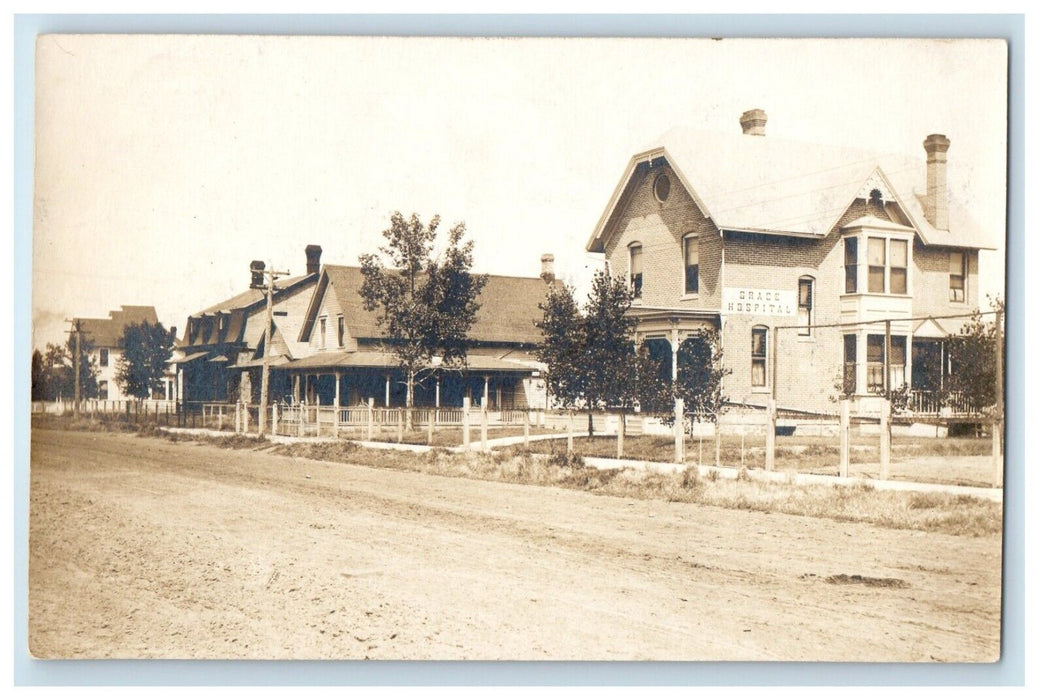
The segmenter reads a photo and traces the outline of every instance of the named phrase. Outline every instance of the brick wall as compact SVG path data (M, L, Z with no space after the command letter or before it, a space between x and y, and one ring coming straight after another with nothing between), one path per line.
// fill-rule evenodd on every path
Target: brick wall
M720 279L722 244L718 230L710 220L705 218L670 168L648 170L644 166L637 176L628 200L619 208L620 218L606 245L607 256L613 273L619 275L629 272L629 246L635 242L643 246L643 294L637 305L659 307L706 309L719 307L721 290ZM699 241L699 294L684 295L683 237L689 234L697 234ZM653 180L662 171L670 177L670 192L665 202L658 201L653 194Z

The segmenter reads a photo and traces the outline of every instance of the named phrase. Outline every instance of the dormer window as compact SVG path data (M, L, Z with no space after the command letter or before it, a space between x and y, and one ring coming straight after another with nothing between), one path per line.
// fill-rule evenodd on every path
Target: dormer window
M688 294L697 294L699 291L699 252L698 237L695 235L684 239L685 293Z
M642 269L642 245L637 243L629 246L629 277L634 299L641 299L643 278Z

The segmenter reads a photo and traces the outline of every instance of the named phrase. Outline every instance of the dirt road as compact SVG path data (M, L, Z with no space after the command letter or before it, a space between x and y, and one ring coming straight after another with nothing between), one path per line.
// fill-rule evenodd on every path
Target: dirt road
M922 661L995 660L999 647L1001 537L965 538L811 518L596 496L574 491L469 480L318 462L124 435L33 430L31 448L29 639L32 654L43 657L486 659L871 660Z

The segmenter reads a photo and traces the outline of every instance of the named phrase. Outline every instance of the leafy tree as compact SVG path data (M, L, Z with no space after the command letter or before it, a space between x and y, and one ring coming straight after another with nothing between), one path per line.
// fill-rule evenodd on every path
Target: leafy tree
M719 330L703 329L681 343L677 356L677 378L675 392L684 402L684 410L690 414L712 416L713 421L718 421L718 415L725 409L727 398L723 391L723 379L732 372L721 364L723 354Z
M996 330L994 314L986 318L978 310L962 328L959 334L950 335L947 340L948 355L950 359L951 371L945 379L945 389L953 402L966 401L973 411L980 413L996 404ZM994 311L1005 312L1004 302L999 297L990 302Z
M545 301L540 307L543 313L542 320L536 324L543 334L543 342L537 352L538 359L546 365L545 381L547 391L564 407L574 409L583 408L588 367L586 361L587 349L581 314L574 297L574 289L565 285L550 285Z
M31 360L31 401L41 401L46 399L46 376L44 370L44 359L42 354L38 349L34 349Z
M394 354L405 376L407 408L414 406L414 387L436 370L459 370L465 367L468 332L475 321L479 306L477 299L487 280L486 275L471 275L474 242L465 240L465 224L458 223L448 231L446 245L441 253L435 250L440 217L435 215L426 227L414 213L408 220L398 211L392 214L390 227L382 233L388 244L379 248L379 253L361 255L359 259L364 279L360 292L367 310L377 311L378 321L385 335L387 348Z
M141 399L149 398L155 390L162 388L164 374L174 339L173 334L160 323L149 324L146 320L138 324L130 324L125 327L119 342L123 352L116 365L116 380L125 394Z
M632 290L623 276L616 277L604 269L595 276L584 306L579 312L569 289L552 287L543 306L543 319L537 324L545 336L538 357L548 365L547 376L548 387L560 402L589 412L589 430L592 434L592 412L601 409L620 412L622 423L637 404L656 401L661 386L657 365L644 350L637 351L635 340L635 322L627 314L633 298Z

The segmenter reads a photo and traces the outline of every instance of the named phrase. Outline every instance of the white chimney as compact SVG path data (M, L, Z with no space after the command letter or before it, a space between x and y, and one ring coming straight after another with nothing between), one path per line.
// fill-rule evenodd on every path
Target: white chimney
M949 226L946 166L946 154L951 142L946 136L939 134L930 134L924 141L923 145L927 155L927 180L925 206L925 214L928 221L936 228L940 230L947 230Z
M767 121L767 114L761 109L754 109L744 112L740 120L744 135L765 136L765 125Z
M541 254L541 272L540 276L546 283L550 283L555 280L554 265L554 255L549 253Z

